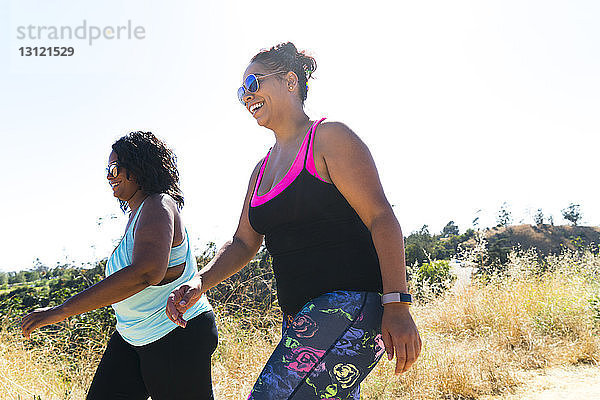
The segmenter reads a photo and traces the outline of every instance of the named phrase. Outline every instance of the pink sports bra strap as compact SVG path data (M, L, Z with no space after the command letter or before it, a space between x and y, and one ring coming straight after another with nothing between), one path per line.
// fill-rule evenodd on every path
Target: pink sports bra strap
M284 177L265 194L259 195L258 190L262 181L267 162L270 156L271 150L268 153L263 162L255 183L254 189L250 204L253 207L261 205L275 197L280 193L296 179L304 168L312 175L324 182L328 183L320 178L316 172L314 165L314 159L312 155L312 143L311 139L315 131L317 125L326 118L324 118L314 123L309 130L304 138L303 142L290 168ZM312 166L312 171L309 167Z
M313 146L316 129L319 124L327 118L321 118L320 120L316 121L313 125L311 129L308 148L307 150L307 154L305 158L305 167L310 174L322 181L327 182L319 176L316 169L314 158L314 153Z

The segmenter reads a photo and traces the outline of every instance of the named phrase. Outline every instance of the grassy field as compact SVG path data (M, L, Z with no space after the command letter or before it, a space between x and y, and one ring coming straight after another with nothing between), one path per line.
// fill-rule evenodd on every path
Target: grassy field
M518 389L523 371L582 364L599 365L600 359L600 256L589 253L567 253L541 262L531 253L511 254L505 275L488 278L451 292L428 303L414 306L413 312L423 339L422 355L410 371L399 377L393 375L393 364L384 358L362 385L362 399L475 399L492 394L508 394ZM68 330L77 328L66 323L60 333L51 330L36 333L33 343L25 341L15 329L14 323L6 320L0 334L0 399L11 399L83 399L103 349L105 338L92 340L73 349L69 341ZM213 383L217 399L245 399L264 363L280 338L279 315L276 309L269 313L251 315L242 320L227 313L222 305L214 304L218 317L220 344L213 358Z

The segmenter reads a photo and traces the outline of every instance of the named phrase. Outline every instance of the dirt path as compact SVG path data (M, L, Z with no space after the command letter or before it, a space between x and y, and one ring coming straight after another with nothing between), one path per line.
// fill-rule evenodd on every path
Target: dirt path
M524 384L518 387L514 394L498 396L490 396L482 397L481 400L584 400L591 400L600 399L600 367L596 366L573 366L571 367L552 368L540 371L529 372L524 375Z

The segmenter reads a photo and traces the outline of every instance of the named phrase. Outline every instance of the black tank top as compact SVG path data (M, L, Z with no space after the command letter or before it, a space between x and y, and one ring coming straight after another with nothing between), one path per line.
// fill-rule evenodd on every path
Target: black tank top
M255 185L249 208L249 222L255 231L265 236L265 244L272 257L279 304L285 314L296 314L310 300L328 292L343 290L382 292L382 281L378 257L369 231L358 215L335 186L320 179L309 172L306 163L316 176L312 151L312 143L319 120L311 127L291 168L281 182L265 195L257 196L264 169L270 153L265 158ZM290 174L298 174L290 183ZM266 197L274 190L278 193L274 196ZM282 188L281 184L287 180L288 185ZM263 200L255 201L262 196Z

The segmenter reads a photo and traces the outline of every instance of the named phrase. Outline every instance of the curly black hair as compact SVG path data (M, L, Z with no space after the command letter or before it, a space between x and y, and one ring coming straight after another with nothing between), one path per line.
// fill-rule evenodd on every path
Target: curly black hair
M317 67L316 60L312 57L306 55L304 51L298 52L296 47L291 41L273 46L268 50L264 49L254 56L250 61L260 63L266 67L269 71L292 71L298 76L299 82L299 93L302 105L307 98L308 86L307 82Z
M129 133L116 141L111 147L117 156L119 166L125 169L128 179L133 175L137 183L146 194L163 193L170 195L181 209L184 203L184 197L179 185L179 175L176 164L176 156L163 142L150 132L137 131ZM128 208L128 202L119 200L121 209L126 212Z

